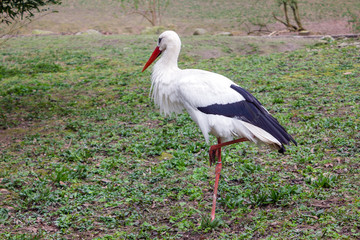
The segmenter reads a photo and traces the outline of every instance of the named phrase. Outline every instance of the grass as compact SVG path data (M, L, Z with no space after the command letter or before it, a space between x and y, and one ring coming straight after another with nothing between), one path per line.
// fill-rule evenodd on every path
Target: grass
M356 40L343 40L312 45L292 52L260 54L262 49L255 47L254 54L242 55L225 47L232 38L209 37L223 52L219 58L204 59L193 55L192 50L204 45L204 38L183 37L184 50L180 58L180 67L207 69L227 76L254 94L297 140L299 147L289 146L284 156L249 143L228 147L223 152L224 164L220 183L216 222L209 222L214 180L214 168L208 166L207 151L209 146L205 144L200 132L187 114L169 117L161 116L149 97L150 72L140 73L155 44L155 36L51 36L12 39L2 46L0 72L0 239L179 239L183 238L236 239L262 238L267 239L356 239L360 237L359 130L360 59L356 45L338 46L343 42L360 41Z

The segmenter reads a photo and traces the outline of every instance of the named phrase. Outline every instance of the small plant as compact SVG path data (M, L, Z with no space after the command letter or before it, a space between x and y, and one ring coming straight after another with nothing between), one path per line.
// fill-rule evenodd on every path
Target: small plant
M279 104L284 103L284 99L281 97L276 97L273 101L274 104Z
M61 66L58 65L54 63L41 62L31 65L29 70L28 70L30 74L45 73L52 73L59 72L62 70Z
M9 128L10 123L9 122L7 119L7 117L2 109L0 109L0 129L5 129Z
M291 195L297 194L300 192L300 188L298 186L294 185L294 186L287 185L283 186L284 187L270 189L269 198L269 202L274 203L281 203L283 204L287 202Z
M67 150L62 153L61 154L61 155L65 161L74 162L87 162L92 156L92 150L86 147L82 148L80 148L76 150Z
M269 202L274 203L276 203L280 201L284 198L285 194L285 192L281 191L281 188L279 191L274 189L271 189L269 195Z
M56 183L64 182L68 180L70 177L70 169L64 166L58 168L56 168L51 176L51 180Z
M249 201L250 199L250 204L256 206L261 206L266 205L270 203L269 201L268 192L262 191L259 192L259 193L251 195Z
M87 165L78 164L73 170L70 175L72 178L81 179L86 179L88 176L89 170Z
M207 232L213 229L215 229L223 225L225 223L222 220L217 217L212 221L211 222L211 217L208 215L202 215L201 219L200 228L201 229L205 232Z
M79 121L69 120L65 125L65 129L68 130L74 131L74 132L78 131L85 126L84 125L83 123Z
M238 208L245 206L246 202L246 199L241 196L235 197L232 195L228 195L224 198L219 198L219 203L224 203L229 209L233 209Z
M251 163L243 163L245 164L241 164L238 168L238 170L244 173L249 174L250 174L261 171L262 169L263 168L259 165Z
M312 181L311 182L312 185L316 187L327 188L329 188L334 187L336 182L338 178L336 175L333 175L325 176L321 173L318 177L318 178Z
M26 208L43 203L47 201L51 198L52 192L51 190L45 181L37 181L31 186L26 186L19 192L19 196L21 200L21 202L24 208Z
M1 184L5 186L7 188L11 190L20 189L24 184L25 183L24 180L16 178L4 178L3 180L2 178Z
M261 190L259 193L251 195L249 199L251 205L258 206L262 206L270 204L284 204L286 205L289 200L291 195L298 194L300 191L299 187L295 186L286 185L282 187L274 186L267 190Z
M88 174L89 171L87 166L85 165L79 164L73 169L71 169L65 166L63 166L55 168L55 169L51 175L50 178L54 183L58 183L76 179L83 179L87 178Z
M0 224L1 224L5 223L8 218L9 218L9 214L7 209L3 208L0 208Z

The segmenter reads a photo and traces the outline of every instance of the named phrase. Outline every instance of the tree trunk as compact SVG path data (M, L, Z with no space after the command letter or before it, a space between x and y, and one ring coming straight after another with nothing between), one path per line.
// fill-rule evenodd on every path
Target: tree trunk
M298 26L298 31L300 31L305 30L302 25L300 18L298 6L296 2L294 2L291 6L293 12L294 18Z
M160 26L162 22L161 19L162 21L161 16L161 4L159 0L156 0L157 4L156 2L157 6L157 15L158 23Z
M278 21L286 26L286 28L290 30L291 31L300 31L305 30L302 25L300 20L300 16L298 6L296 1L292 2L288 1L282 1L280 6L283 5L283 10L285 17L285 21L282 20L277 17L276 17L275 13L273 13L273 17ZM290 21L288 13L288 7L289 5L293 12L295 23L296 21L297 26L294 25L290 23Z
M153 1L149 1L149 7L151 15L152 22L151 20L151 22L154 27L157 23L156 8L156 0L151 0Z
M289 20L288 13L287 4L285 1L283 4L283 9L286 21L286 25L289 27L291 25Z
M283 2L283 9L285 17L285 21L282 20L277 17L276 17L275 13L273 13L273 17L276 18L274 19L285 25L287 29L289 29L291 31L297 31L297 27L291 24L289 19L288 14L287 3L285 2Z

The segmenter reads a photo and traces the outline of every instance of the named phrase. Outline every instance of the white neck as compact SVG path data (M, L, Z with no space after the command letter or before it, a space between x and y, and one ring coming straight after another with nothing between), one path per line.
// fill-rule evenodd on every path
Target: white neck
M154 67L154 72L152 73L159 72L160 72L172 70L178 70L178 59L180 51L180 46L176 45L170 45L172 46L168 46L162 53L162 57L161 55L160 58L156 63Z
M179 75L178 71L181 71L178 67L178 58L181 47L172 46L166 48L163 52L161 57L154 66L151 79L152 79L152 84L151 88L152 96L156 105L160 106L160 110L163 114L167 115L172 112L179 113L182 111L183 107L181 103L172 101L170 97L174 95L177 88L174 88L174 83Z

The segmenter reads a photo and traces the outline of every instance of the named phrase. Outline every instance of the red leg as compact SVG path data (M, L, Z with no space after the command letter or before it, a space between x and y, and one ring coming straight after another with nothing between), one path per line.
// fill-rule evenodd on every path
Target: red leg
M220 138L218 138L218 144L214 145L211 146L209 152L209 162L211 167L214 162L215 164L216 158L215 160L216 156L218 159L220 155L221 158L221 147L229 145L240 142L249 141L248 139L244 138L237 139L230 141L222 143L221 142Z
M217 194L218 184L222 167L221 156L221 147L224 146L239 142L247 141L247 139L246 138L242 138L227 142L223 143L222 144L220 138L218 138L218 144L210 147L209 155L210 167L215 161L215 156L216 156L218 160L217 164L215 168L215 183L213 197L213 204L211 214L211 220L212 222L215 218L215 214L216 204Z
M217 194L218 184L222 167L221 156L221 146L215 150L216 152L216 154L215 154L218 160L217 164L215 168L215 183L213 195L213 204L211 214L211 220L212 222L215 218L215 212L216 206ZM221 144L221 141L219 137L218 140L218 145Z

